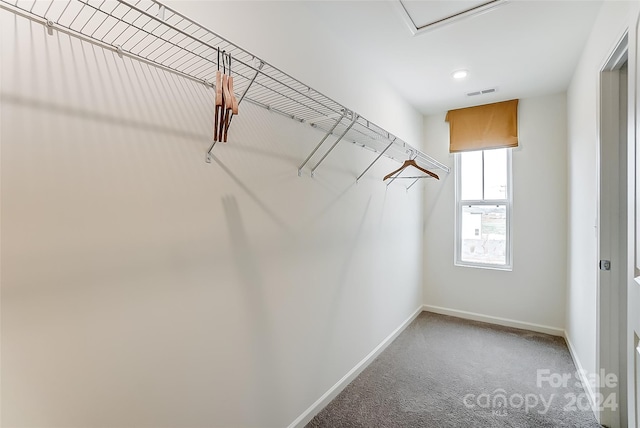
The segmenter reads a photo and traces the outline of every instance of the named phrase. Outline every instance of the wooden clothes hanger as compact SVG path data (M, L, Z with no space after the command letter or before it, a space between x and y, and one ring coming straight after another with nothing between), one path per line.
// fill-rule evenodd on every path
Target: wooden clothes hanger
M224 134L226 127L229 107L231 102L230 95L228 88L228 77L226 69L226 51L222 51L223 68L221 89L222 93L221 118L219 125L218 136L218 141L224 141Z
M235 94L233 86L233 77L231 71L231 56L229 56L229 90L231 95L232 101L232 111L233 115L238 115L239 109L238 111L239 103Z
M230 53L227 57L228 63L228 70L229 72L227 80L227 86L225 87L223 86L223 92L226 88L226 92L225 94L227 97L225 101L225 109L226 111L224 129L224 135L223 142L227 143L227 137L228 131L230 124L231 117L238 114L238 102L234 92L233 85L233 78L231 74L231 57Z
M394 171L386 175L383 179L384 181L390 178L396 174L402 171L408 167L411 166L417 169L434 178L439 180L438 175L420 166L416 163L414 159L410 159L405 161L401 167Z
M220 70L220 51L218 47L218 64L217 62L218 69L216 73L216 85L215 108L214 131L214 141L220 141L219 134L220 136L220 129L223 116L222 108L223 106L223 101L222 76Z
M233 87L233 78L231 75L231 55L226 53L226 51L222 51L222 62L223 70L221 74L220 69L220 51L218 48L218 69L216 73L216 85L214 131L214 142L220 141L226 143L231 117L238 114L238 101L235 95ZM227 75L227 68L229 72Z

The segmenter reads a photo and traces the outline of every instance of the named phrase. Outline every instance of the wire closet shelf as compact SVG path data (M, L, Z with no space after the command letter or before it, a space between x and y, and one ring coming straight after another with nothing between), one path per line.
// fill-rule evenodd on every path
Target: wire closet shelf
M340 140L345 140L379 154L358 178L358 181L380 157L385 156L401 162L410 156L431 168L449 173L449 168L432 157L418 150L346 107L303 83L173 9L156 0L70 0L66 1L0 0L0 7L39 22L48 27L50 32L56 29L95 43L117 52L155 65L209 86L213 86L218 65L218 49L232 56L234 87L240 101L244 100L273 112L324 131L325 136L299 168L299 173L331 135L337 137L332 146L311 169L312 174ZM209 162L214 142L206 154Z

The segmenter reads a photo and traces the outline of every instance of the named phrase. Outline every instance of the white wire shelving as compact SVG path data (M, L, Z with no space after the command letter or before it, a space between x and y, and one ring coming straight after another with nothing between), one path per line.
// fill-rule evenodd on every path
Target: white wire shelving
M310 87L175 10L155 0L37 0L0 0L0 7L43 24L51 31L58 30L98 44L104 47L171 71L206 85L213 86L218 65L218 50L231 55L235 90L240 101L245 101L325 132L325 136L298 169L299 176L308 164L312 174L340 141L347 141L378 154L370 165L358 176L357 181L383 156L402 162L411 156L429 168L449 173L449 168L432 157L415 148L348 108ZM327 144L334 137L333 143L318 161L311 162L323 145ZM207 153L208 162L215 143L212 143Z

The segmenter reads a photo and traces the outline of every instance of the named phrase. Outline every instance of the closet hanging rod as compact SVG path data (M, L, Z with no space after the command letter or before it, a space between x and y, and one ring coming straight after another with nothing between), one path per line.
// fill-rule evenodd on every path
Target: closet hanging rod
M192 40L194 42L199 43L211 50L211 55L213 58L213 53L218 48L177 27L166 22L146 11L131 4L125 0L117 0L119 3L127 6L152 20L160 21L164 25ZM332 109L318 100L314 99L283 82L279 81L269 74L262 73L261 68L255 67L232 55L235 63L239 63L244 67L254 72L262 75L280 85L284 86L288 89L327 109ZM194 56L217 66L217 62L202 55L204 52L195 53L195 50L190 51ZM129 24L135 28L147 34L148 35L154 35L143 28L148 22L141 26L134 23L140 18L138 17ZM167 9L174 14L180 16L184 19L189 21L198 26L198 24L175 11L169 7L165 6L165 14ZM202 28L212 35L226 42L231 46L235 46L225 39L201 26L199 27ZM165 42L170 44L174 47L185 49L174 42L165 39ZM89 0L76 0L91 7L95 7L89 4ZM112 11L106 15L110 17L116 18ZM201 79L206 83L210 83L210 79L204 78ZM128 39L121 44L122 47L131 39ZM242 77L249 80L249 77L244 75ZM187 70L194 65L193 64L186 68ZM116 39L120 37L124 32L124 30ZM161 3L153 1L156 5ZM253 55L250 55L254 58L258 58ZM291 99L295 102L299 102L299 101ZM225 50L229 49L225 46Z
M8 11L14 14L41 24L49 29L55 28L61 33L76 37L87 42L108 50L134 58L139 61L152 65L179 75L194 82L201 84L206 83L201 80L192 76L140 56L123 51L118 47L90 37L54 23L54 22L41 16L35 15L24 10L14 6L5 0L0 0L0 8Z
M151 19L160 21L174 30L211 49L212 52L218 50L216 47L172 25L168 24L163 20L131 4L125 0L116 0L120 3L126 5L132 9L146 16ZM277 83L284 86L293 91L307 98L311 101L320 104L326 108L330 108L320 102L276 79L272 76L263 72L258 68L251 66L234 56L234 62L239 62L245 67L272 80ZM224 38L202 26L199 24L167 6L164 6L165 14L167 9L174 14L200 27L212 35L233 46L236 46ZM296 79L269 64L270 67L292 79ZM129 24L142 31L146 31L132 23ZM77 0L88 5L89 0ZM159 1L151 0L154 4L162 5ZM218 61L208 60L214 64ZM246 51L254 58L258 58ZM331 101L336 102L328 97Z
M100 21L95 30L90 34L82 34L72 28L64 26L60 21L71 3L77 3L82 4L82 7L88 6L95 9L89 18L90 21L95 16L97 12L101 12L106 17L120 20L126 17L127 13L125 13L123 17L118 17L112 12L117 9L115 8L105 11L98 8L104 4L104 0L99 6L95 6L83 0L78 0L67 2L67 6L59 15L56 23L59 30L66 29L70 31L63 31L69 34L79 36L86 40L96 42L105 47L114 48L120 53L124 53L148 63L151 63L180 74L193 80L211 85L207 78L205 79L191 75L173 65L160 62L151 58L146 58L138 53L125 50L127 49L122 49L122 45L114 43L107 43L102 40L91 37L104 22L104 20ZM310 100L322 105L323 108L331 109L335 111L337 107L328 106L320 101L311 98L302 92L292 87L281 82L277 82L283 84L301 96L306 97ZM152 34L143 28L149 21L140 26L135 23L140 17L135 18L132 23L128 23L136 29L145 33L152 36L158 38L158 34ZM204 57L199 53L193 54L215 66L217 65L217 62ZM303 107L309 109L309 106L303 105L299 101L285 95L278 94L279 96L287 98ZM143 16L142 12L146 12L144 15L150 19L154 18L151 14L139 8L134 8ZM185 49L168 39L167 43L179 49ZM258 68L251 66L244 61L241 63L251 70L258 70ZM0 0L0 6L7 4L11 5L11 3L5 0ZM270 91L275 92L274 88L267 87L263 84L259 85ZM122 4L129 6L129 2L119 1L118 5ZM176 27L169 24L161 22L160 24L174 28ZM257 105L267 106L268 104L256 102ZM15 12L19 12L13 9L5 7L5 9ZM107 32L108 35L114 28L113 25ZM285 112L285 116L293 117L295 116ZM77 14L71 22L75 22L79 14ZM89 21L88 21L82 26L81 30L84 29ZM255 58L261 65L265 62ZM17 1L12 6L19 8ZM123 33L122 31L117 37L116 35L116 41ZM273 76L265 75L270 79L274 80ZM30 18L34 18L21 13L19 14ZM310 107L318 113L322 113L312 107ZM133 46L137 46L143 39L142 39ZM53 21L49 21L50 25L53 26ZM199 43L201 41L193 37L194 42L196 39ZM249 78L243 75L242 77L248 80ZM125 44L129 40L126 40L121 43ZM46 8L48 13L50 8ZM54 3L51 1L50 6ZM158 29L157 25L154 29ZM162 34L166 34L165 30ZM339 106L337 102L335 106ZM252 60L255 57L251 56ZM156 48L152 53L158 49ZM21 10L25 10L23 7Z
M223 37L201 25L195 21L170 7L164 5L160 2L156 0L150 0L154 3L159 5L160 7L170 11L174 14L204 29L216 37L224 41L230 45L236 46L233 43ZM433 165L444 171L448 173L450 168L439 162L430 156L427 155L418 150L412 149L417 156L424 159ZM297 80L295 78L270 64L269 65L270 67L282 74L293 80ZM337 102L329 97L314 90L314 92L319 94L331 101L337 104ZM260 73L261 70L252 67L245 64L243 64L253 69L256 73ZM341 113L335 112L329 116L339 117ZM121 3L125 4L130 5L126 0L117 0ZM148 16L153 19L157 19L156 17L152 16L146 12L143 12ZM395 142L396 138L395 137L391 140L390 147ZM250 54L254 58L259 58L247 51L244 51ZM300 170L308 160L308 158L299 169ZM261 65L266 63L260 59ZM343 108L340 112L344 112L347 108ZM380 154L382 155L386 152L387 148ZM264 74L266 76L273 79L270 75ZM367 122L373 124L371 125L378 126L372 123L367 120ZM312 90L309 86L307 90ZM389 138L389 134L387 132L387 138ZM378 153L378 150L373 150L377 153ZM244 92L243 97L247 94ZM292 119L295 116L291 115ZM334 127L330 132L333 132ZM315 151L310 155L313 156L313 155Z
M178 74L189 79L211 87L218 65L214 53L219 48L228 52L234 59L235 93L244 95L245 101L302 123L306 123L330 135L344 135L342 139L400 162L410 150L420 159L436 168L449 172L448 167L393 136L389 132L360 116L345 129L349 124L339 123L332 131L331 126L348 108L296 79L170 7L156 0L69 0L64 2L54 1L0 0L0 7L45 25L51 35L53 29L82 39L127 56Z

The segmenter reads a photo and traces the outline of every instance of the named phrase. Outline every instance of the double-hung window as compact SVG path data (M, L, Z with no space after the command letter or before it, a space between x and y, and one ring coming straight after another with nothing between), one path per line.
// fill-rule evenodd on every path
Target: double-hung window
M495 149L455 153L456 189L456 232L455 264L461 266L480 267L507 270L512 269L512 250L511 217L512 205L511 148Z

